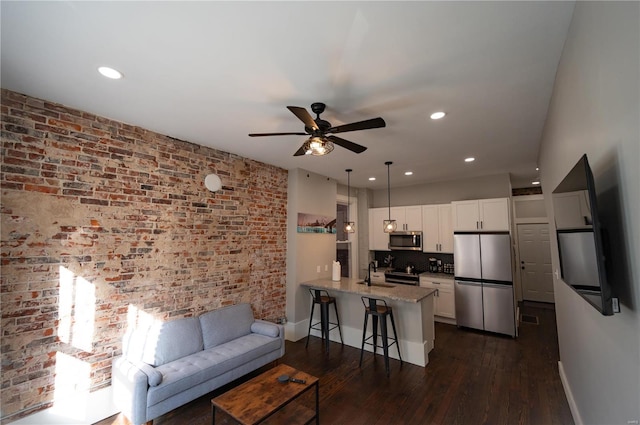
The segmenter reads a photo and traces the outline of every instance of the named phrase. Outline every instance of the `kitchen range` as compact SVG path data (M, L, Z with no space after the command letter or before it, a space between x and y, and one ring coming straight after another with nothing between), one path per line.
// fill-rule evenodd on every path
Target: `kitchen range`
M419 285L419 274L422 272L417 270L412 266L408 266L403 269L397 269L389 270L384 273L386 283L393 283L411 285Z

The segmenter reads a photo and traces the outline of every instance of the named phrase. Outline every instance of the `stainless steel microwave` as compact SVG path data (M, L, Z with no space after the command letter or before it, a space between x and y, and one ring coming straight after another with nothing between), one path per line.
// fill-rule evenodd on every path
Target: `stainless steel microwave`
M420 231L403 231L399 232L393 232L389 234L389 250L399 250L422 251L422 246L423 233Z

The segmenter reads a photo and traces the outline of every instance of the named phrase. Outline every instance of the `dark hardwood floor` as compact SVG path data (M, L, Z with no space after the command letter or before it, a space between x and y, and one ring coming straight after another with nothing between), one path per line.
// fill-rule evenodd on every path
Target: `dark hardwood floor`
M522 322L518 339L457 328L451 325L436 323L436 345L429 357L429 364L423 368L391 359L391 377L386 377L383 357L366 353L362 368L357 367L360 353L358 349L331 342L330 353L325 355L319 338L312 337L307 350L304 340L286 343L286 356L280 361L320 378L320 417L323 424L574 424L558 373L558 345L553 305L524 303L520 313L538 319L538 324ZM154 420L154 425L210 425L210 399L231 387L227 386ZM123 425L128 423L120 414L100 422L96 425ZM310 407L314 406L314 398L311 394L302 401ZM217 415L217 423L231 423L228 419Z

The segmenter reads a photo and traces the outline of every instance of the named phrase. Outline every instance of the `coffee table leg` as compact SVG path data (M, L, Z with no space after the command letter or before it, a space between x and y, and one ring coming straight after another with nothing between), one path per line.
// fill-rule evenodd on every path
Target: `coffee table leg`
M212 402L212 419L211 424L214 425L215 425L215 420L216 408L214 404Z

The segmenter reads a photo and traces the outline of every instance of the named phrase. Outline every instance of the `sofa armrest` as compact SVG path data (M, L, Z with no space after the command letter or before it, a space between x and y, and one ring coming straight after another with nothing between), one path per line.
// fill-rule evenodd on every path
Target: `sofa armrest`
M147 422L146 414L147 408L147 394L149 386L149 376L134 363L122 356L115 359L112 364L112 386L114 403L123 414L134 424L142 424Z
M277 324L269 322L264 320L256 319L251 326L251 332L275 338L275 337L279 337L281 333L279 328Z
M281 339L281 350L280 357L284 356L285 352L285 333L283 325L274 323L259 319L256 319L251 326L251 332Z

